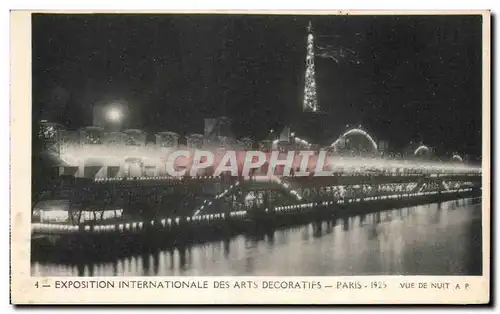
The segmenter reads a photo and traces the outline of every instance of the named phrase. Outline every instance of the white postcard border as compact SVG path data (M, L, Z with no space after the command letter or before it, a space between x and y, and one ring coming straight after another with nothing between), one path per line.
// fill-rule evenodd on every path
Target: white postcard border
M408 303L455 304L485 303L490 301L490 196L491 166L490 155L491 143L490 110L491 106L490 47L490 11L410 11L406 10L392 11L251 11L218 10L220 11L192 11L188 13L221 13L302 14L342 14L357 15L382 14L483 14L483 119L482 123L483 145L483 198L482 202L483 264L483 276L389 276L335 277L94 277L90 278L38 277L30 277L30 209L31 161L31 19L29 11L11 11L11 233L11 295L13 304L73 304L77 303L124 304L303 304L379 303L394 304ZM210 289L56 289L55 285L58 280L84 281L99 280L109 280L116 282L123 280L147 280L152 281L173 280L208 281ZM323 286L330 285L335 286L337 281L358 281L369 286L373 282L385 282L388 288L382 289L373 288L361 290L325 288L317 290L299 289L217 289L213 287L215 281L228 281L231 285L240 280L251 280L261 282L265 280L278 281L319 281ZM448 282L452 288L459 284L461 289L403 289L398 286L403 282L413 282L417 284L423 282ZM42 285L47 283L51 288L35 287L37 282ZM160 13L163 11L141 11L141 13ZM127 13L131 11L98 11L102 12L119 12ZM59 13L69 13L72 11L51 11ZM94 12L87 10L75 13ZM469 289L465 289L465 284L469 284Z

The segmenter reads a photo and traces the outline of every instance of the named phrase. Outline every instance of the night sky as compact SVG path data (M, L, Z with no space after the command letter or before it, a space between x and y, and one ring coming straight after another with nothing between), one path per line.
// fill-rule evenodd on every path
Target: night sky
M248 136L258 139L264 137L269 131L301 119L306 50L307 24L311 19L317 46L353 50L355 63L350 56L337 60L316 57L316 76L319 106L326 120L325 133L333 140L346 130L346 125L361 125L379 140L387 140L400 150L414 140L435 147L438 151L467 153L477 156L481 153L481 16L271 16L249 15L33 15L33 112L35 120L42 117L61 123L73 129L92 124L92 104L116 101L125 102L131 111L131 126L150 132L169 130L182 134L203 133L203 118L224 115L233 119L233 131L237 137Z

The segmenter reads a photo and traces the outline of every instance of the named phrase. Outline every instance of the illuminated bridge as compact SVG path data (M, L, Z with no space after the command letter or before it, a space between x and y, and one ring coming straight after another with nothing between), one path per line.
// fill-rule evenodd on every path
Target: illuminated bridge
M219 232L225 229L244 230L249 227L274 227L293 223L298 224L317 219L327 219L338 216L360 214L394 208L472 197L481 196L481 171L477 167L429 164L416 167L404 162L388 164L384 167L379 164L377 171L364 160L365 168L356 167L354 162L329 176L288 177L268 176L237 177L223 176L181 177L98 178L91 180L73 179L46 191L39 198L33 213L32 234L36 236L51 236L63 237L67 235L97 237L108 236L142 237L146 234L162 234L153 239L174 239L180 235L204 233L200 237L207 238L206 233Z

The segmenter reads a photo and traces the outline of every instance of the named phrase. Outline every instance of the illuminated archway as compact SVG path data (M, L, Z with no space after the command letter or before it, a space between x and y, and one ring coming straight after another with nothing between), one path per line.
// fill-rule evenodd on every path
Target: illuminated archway
M423 145L419 146L414 152L414 155L418 155L420 153L427 153L429 152L429 148L427 146Z
M452 160L455 161L463 162L463 158L457 154L455 154L452 156Z
M355 128L346 132L338 138L335 142L330 145L330 147L334 147L338 145L341 139L345 138L346 136L353 135L361 135L365 137L370 143L375 151L378 151L378 146L375 141L368 133L363 130Z

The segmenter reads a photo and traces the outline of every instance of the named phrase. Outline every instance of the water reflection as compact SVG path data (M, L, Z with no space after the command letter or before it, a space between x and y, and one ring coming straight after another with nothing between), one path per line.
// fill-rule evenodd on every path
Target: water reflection
M269 232L266 236L266 243L268 247L272 248L274 245L275 237L275 233L273 232Z
M389 211L313 223L303 226L284 229L258 235L240 235L213 242L160 251L148 252L107 263L81 263L70 265L34 262L32 268L32 275L89 276L115 276L119 275L136 276L207 275L369 275L394 274L461 275L481 273L481 204L470 200L461 200L444 203L398 209Z
M349 218L347 217L345 218L343 218L342 224L343 230L347 232L348 230L349 232Z
M316 240L316 238L321 239L321 238L330 234L333 232L333 228L336 222L337 221L324 221L326 222L317 223L313 224L314 234L313 232L313 236Z
M366 218L366 215L365 214L361 214L359 217L359 226L360 228L363 224Z
M229 257L230 252L231 248L230 243L231 245L231 243L230 239L225 239L224 241L223 239L224 254L224 258L227 260Z

